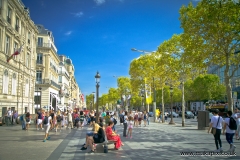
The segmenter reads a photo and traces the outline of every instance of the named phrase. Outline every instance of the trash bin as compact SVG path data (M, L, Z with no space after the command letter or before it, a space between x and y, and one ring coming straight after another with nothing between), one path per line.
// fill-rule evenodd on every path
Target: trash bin
M204 130L208 129L209 125L209 111L198 111L198 130Z

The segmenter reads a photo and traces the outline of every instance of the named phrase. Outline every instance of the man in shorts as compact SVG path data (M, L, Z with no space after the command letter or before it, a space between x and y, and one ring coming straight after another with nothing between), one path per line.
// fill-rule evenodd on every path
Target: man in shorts
M45 117L43 121L45 132L45 136L43 142L47 142L45 141L50 139L49 132L51 125L50 125L52 122L52 118L53 117L49 116L49 112L45 112Z
M36 119L37 119L36 129L39 130L38 126L40 125L40 126L43 131L42 122L43 116L42 115L42 111L40 108L37 113Z

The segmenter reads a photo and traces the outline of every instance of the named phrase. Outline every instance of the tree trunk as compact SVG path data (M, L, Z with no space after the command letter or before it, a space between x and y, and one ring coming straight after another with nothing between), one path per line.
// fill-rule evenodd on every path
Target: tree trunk
M186 126L185 125L185 104L184 91L184 82L182 82L182 127Z
M224 71L225 84L226 88L227 97L228 103L228 110L233 112L233 108L232 95L231 78L230 80L229 74L230 62L228 56L226 56L226 65L225 65L226 67Z
M164 107L164 88L162 86L162 123L166 122L165 121Z

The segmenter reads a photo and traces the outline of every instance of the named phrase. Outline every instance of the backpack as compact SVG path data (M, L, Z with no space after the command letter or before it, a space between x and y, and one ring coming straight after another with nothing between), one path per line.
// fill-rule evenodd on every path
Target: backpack
M84 120L84 116L82 114L80 117L80 121L83 122Z
M20 116L20 121L23 121L23 115Z
M26 117L26 122L30 122L30 118L28 117Z
M61 122L62 119L61 115L58 115L57 118L57 122Z
M48 124L48 117L46 115L43 121L43 123L44 125Z
M117 121L114 117L113 119L114 125L118 124L117 123Z
M123 123L124 121L124 116L120 116L120 123Z
M234 118L232 117L230 117L229 123L228 128L229 126L229 129L233 130L237 130L237 124Z

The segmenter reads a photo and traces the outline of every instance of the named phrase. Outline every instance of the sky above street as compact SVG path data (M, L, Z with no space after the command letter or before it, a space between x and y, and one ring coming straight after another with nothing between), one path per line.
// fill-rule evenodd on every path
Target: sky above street
M75 69L75 76L78 84L81 90L84 95L89 94L96 91L94 76L98 70L101 76L100 85L100 95L108 92L108 87L117 87L117 80L112 76L129 76L129 69L131 61L135 58L139 57L142 53L130 51L132 47L140 50L155 51L162 42L171 38L173 34L178 34L182 32L179 19L179 10L182 5L187 5L191 0L22 0L25 6L30 8L30 16L35 24L41 24L53 32L55 43L58 50L58 54L63 54L72 59ZM196 0L192 0L194 4L198 2Z

